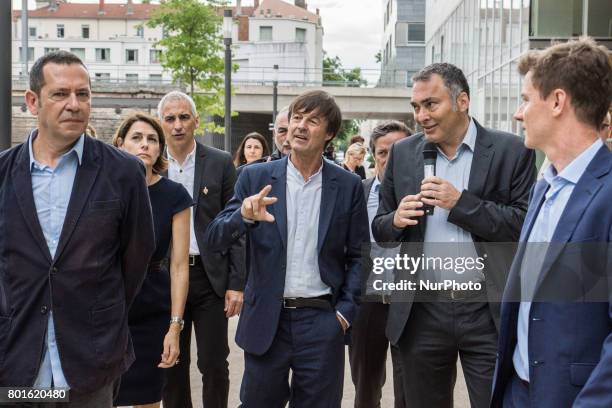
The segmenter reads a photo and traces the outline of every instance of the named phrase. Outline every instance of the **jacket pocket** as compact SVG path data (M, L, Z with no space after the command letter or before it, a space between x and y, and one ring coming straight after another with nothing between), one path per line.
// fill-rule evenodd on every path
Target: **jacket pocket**
M0 367L2 367L6 351L7 343L10 331L11 330L12 318L8 317L4 317L0 316Z
M572 385L582 387L588 380L590 376L596 365L596 363L570 363L570 381Z
M97 310L91 311L91 319L93 327L93 342L97 359L100 365L104 367L111 367L117 364L123 359L127 345L128 337L127 318L124 301L112 306Z

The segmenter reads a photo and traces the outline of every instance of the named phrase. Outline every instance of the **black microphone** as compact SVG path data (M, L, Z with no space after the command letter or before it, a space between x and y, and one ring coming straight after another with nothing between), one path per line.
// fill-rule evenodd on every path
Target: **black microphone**
M431 142L425 144L423 151L424 167L424 178L435 176L436 172L436 161L438 152L436 144ZM422 208L425 215L433 215L434 211L434 206L432 205L424 204Z

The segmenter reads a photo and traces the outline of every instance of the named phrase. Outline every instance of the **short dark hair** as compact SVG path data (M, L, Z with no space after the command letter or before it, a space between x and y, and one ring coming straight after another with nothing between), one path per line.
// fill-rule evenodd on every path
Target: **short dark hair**
M31 68L29 76L29 87L36 95L40 96L40 92L45 83L43 70L45 65L52 63L63 65L69 65L78 64L82 66L87 70L87 68L79 57L74 54L64 50L59 50L50 52L37 59Z
M119 139L121 139L121 143L125 143L126 136L133 125L137 122L143 122L149 124L155 131L158 137L160 149L160 154L153 166L153 173L160 174L168 168L168 160L164 157L165 145L166 147L164 132L158 120L152 116L145 113L139 113L135 113L125 118L112 138L112 143L115 147L119 147Z
M339 131L342 124L342 114L332 95L324 91L318 90L311 90L300 95L295 99L293 100L289 108L289 121L294 112L307 113L317 110L319 115L326 119L327 123L327 133L333 135L333 136L328 143L336 136Z
M554 89L564 89L571 97L571 103L579 121L599 129L604 119L612 101L612 54L603 46L599 45L591 38L585 36L579 39L553 45L545 50L528 52L520 58L518 68L520 74L525 75L530 71L532 75L531 82L543 99L547 98Z
M425 81L429 81L434 73L435 74L439 75L443 80L453 104L454 108L456 105L456 101L461 92L465 92L469 99L470 95L470 89L466 78L461 69L454 65L449 63L433 63L420 70L412 78L412 82Z
M379 124L374 128L370 137L369 143L372 154L375 154L375 145L377 140L382 137L390 133L395 132L401 132L405 133L406 137L412 135L413 131L409 127L402 123L398 121L394 120L389 120L391 121L386 121Z
M269 155L269 148L266 140L263 135L257 132L251 132L244 137L235 153L234 158L234 165L237 167L246 164L246 158L244 152L245 144L248 139L254 139L259 141L262 145L262 158Z

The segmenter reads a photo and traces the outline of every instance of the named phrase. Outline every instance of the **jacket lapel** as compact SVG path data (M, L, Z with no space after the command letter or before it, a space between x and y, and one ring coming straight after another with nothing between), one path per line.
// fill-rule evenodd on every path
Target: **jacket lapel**
M89 138L85 136L82 162L78 169L76 174L68 207L58 245L55 256L55 260L59 259L77 224L79 218L88 200L90 192L100 169L98 153L93 141Z
M606 146L602 146L589 165L575 187L560 218L551 240L552 244L547 252L546 259L536 285L536 291L543 281L553 265L562 252L566 244L570 239L581 218L589 205L603 184L598 178L609 172L610 163L602 156L608 154ZM604 165L608 166L607 170Z
M287 156L282 159L270 162L275 166L271 175L272 181L271 183L272 189L268 197L277 197L277 202L271 205L269 211L275 218L275 223L278 229L284 248L287 249L287 213L286 188L287 180L286 176L287 162Z
M40 249L50 263L52 259L37 216L37 212L33 196L28 143L27 142L21 145L21 150L16 159L16 164L12 170L12 183L16 195L17 201L26 224ZM33 131L30 136L31 137L37 131Z
M483 193L490 167L491 162L494 155L493 142L492 144L491 138L485 130L475 120L475 123L477 130L476 140L474 148L473 158L468 185L468 191L479 197L481 197Z
M324 158L323 162L322 179L321 206L320 211L318 235L317 252L320 252L331 222L337 195L337 184L336 177L330 167L335 165L328 163Z
M195 208L197 209L198 200L200 196L200 188L202 180L202 171L204 167L205 149L201 144L196 141L196 148L194 160L195 160L194 176L193 189L193 196L192 196L196 206Z
M408 191L407 194L416 194L420 193L422 180L424 179L424 164L423 153L424 147L427 141L423 135L421 140L416 147L414 151L414 155L413 161L415 164L415 177L414 181L415 185L415 192ZM424 238L427 222L427 216L424 216L419 219L417 226L420 232L420 236ZM405 158L397 157L399 158L394 158L394 160L401 160ZM404 198L402 197L397 197L398 201Z

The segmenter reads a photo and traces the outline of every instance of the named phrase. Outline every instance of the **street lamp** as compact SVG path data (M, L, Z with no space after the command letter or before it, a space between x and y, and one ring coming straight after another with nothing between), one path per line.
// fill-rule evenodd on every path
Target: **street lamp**
M232 11L231 9L224 9L223 28L223 33L225 48L225 61L224 65L225 75L225 115L224 126L225 130L224 139L224 149L231 154L231 67L232 63L231 58L232 30L233 26Z
M277 111L278 95L278 71L279 67L276 63L273 67L273 106L272 119L272 123L275 124L276 120Z

